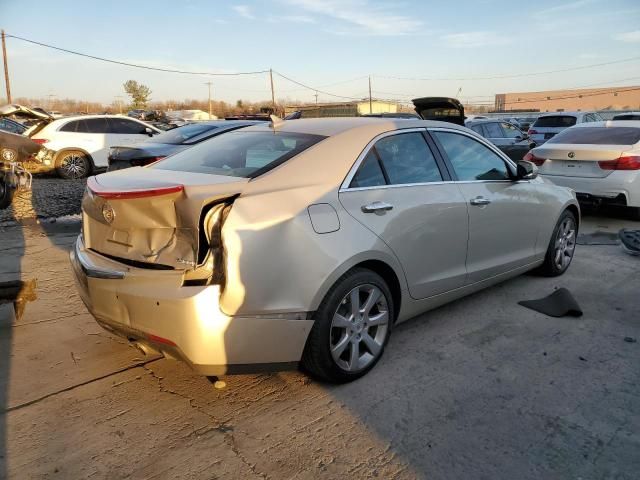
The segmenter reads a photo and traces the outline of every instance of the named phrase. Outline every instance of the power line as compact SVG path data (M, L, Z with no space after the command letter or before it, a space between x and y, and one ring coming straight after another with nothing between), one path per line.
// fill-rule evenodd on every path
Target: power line
M376 77L381 78L400 80L427 81L453 81L476 80L485 80L502 79L515 78L544 75L593 68L639 60L640 60L640 57L631 57L631 58L580 66L561 69L536 72L531 72L519 74L513 74L477 77L442 78L430 78L408 77L389 76L381 75L375 75Z
M324 91L314 87L309 86L297 81L282 74L274 70L273 72L284 79L305 88L325 95L334 97L339 98L353 100L362 100L362 98L352 97L339 95Z
M267 73L270 71L266 70L247 72L226 73L200 72L154 67L126 62L83 53L58 47L33 40L13 35L7 33L6 37L16 39L33 44L52 49L84 57L120 65L149 70L173 73L187 74L192 75L223 76L228 76L251 75Z

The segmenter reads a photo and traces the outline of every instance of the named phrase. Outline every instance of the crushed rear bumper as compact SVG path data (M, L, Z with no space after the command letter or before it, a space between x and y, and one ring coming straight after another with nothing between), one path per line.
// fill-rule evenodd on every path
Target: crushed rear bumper
M124 265L85 248L81 235L69 255L79 293L88 309L102 327L131 341L140 343L167 356L185 361L197 372L204 375L218 375L294 368L300 360L305 343L313 323L304 313L298 314L235 316L226 315L219 308L219 286L183 286L182 272L175 270L151 270Z

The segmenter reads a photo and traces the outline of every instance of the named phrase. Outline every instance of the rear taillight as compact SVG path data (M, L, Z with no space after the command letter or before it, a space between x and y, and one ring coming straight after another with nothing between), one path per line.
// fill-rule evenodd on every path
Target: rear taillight
M41 144L41 145L46 143L50 141L48 139L34 138L36 139L31 139L36 143Z
M537 131L533 129L530 129L529 128L528 133L529 136L534 135L540 133L538 132Z
M532 162L533 163L538 166L541 166L546 160L546 159L538 157L536 157L533 153L529 152L523 157L523 160Z
M623 156L617 159L605 161L599 161L598 164L602 170L640 170L640 156Z
M97 183L94 177L90 177L87 183L87 188L95 195L107 199L131 199L151 197L183 192L184 190L184 185L174 185L150 188L146 189L136 189L121 191L110 190L103 187Z

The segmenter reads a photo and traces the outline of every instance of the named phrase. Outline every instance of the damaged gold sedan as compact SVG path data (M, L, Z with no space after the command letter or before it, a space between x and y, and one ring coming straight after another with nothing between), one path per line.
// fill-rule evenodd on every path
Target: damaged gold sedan
M572 261L580 209L571 191L537 177L534 165L524 162L516 165L495 147L462 126L429 121L349 118L281 121L224 134L147 167L122 170L90 178L83 202L83 230L70 256L81 297L101 326L147 349L184 361L201 374L212 375L292 368L301 364L307 371L329 381L344 382L363 376L380 358L394 325L419 313L537 267L547 275L561 275Z

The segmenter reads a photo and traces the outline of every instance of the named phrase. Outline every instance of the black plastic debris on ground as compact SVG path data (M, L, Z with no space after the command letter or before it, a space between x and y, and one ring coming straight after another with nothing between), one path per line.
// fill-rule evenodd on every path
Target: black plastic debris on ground
M520 301L518 304L525 307L552 317L560 317L567 316L580 317L583 313L577 302L568 289L561 288L556 290L551 294L544 298L533 300Z
M623 249L628 253L632 255L640 255L640 230L623 229L619 231L618 236L621 242Z

